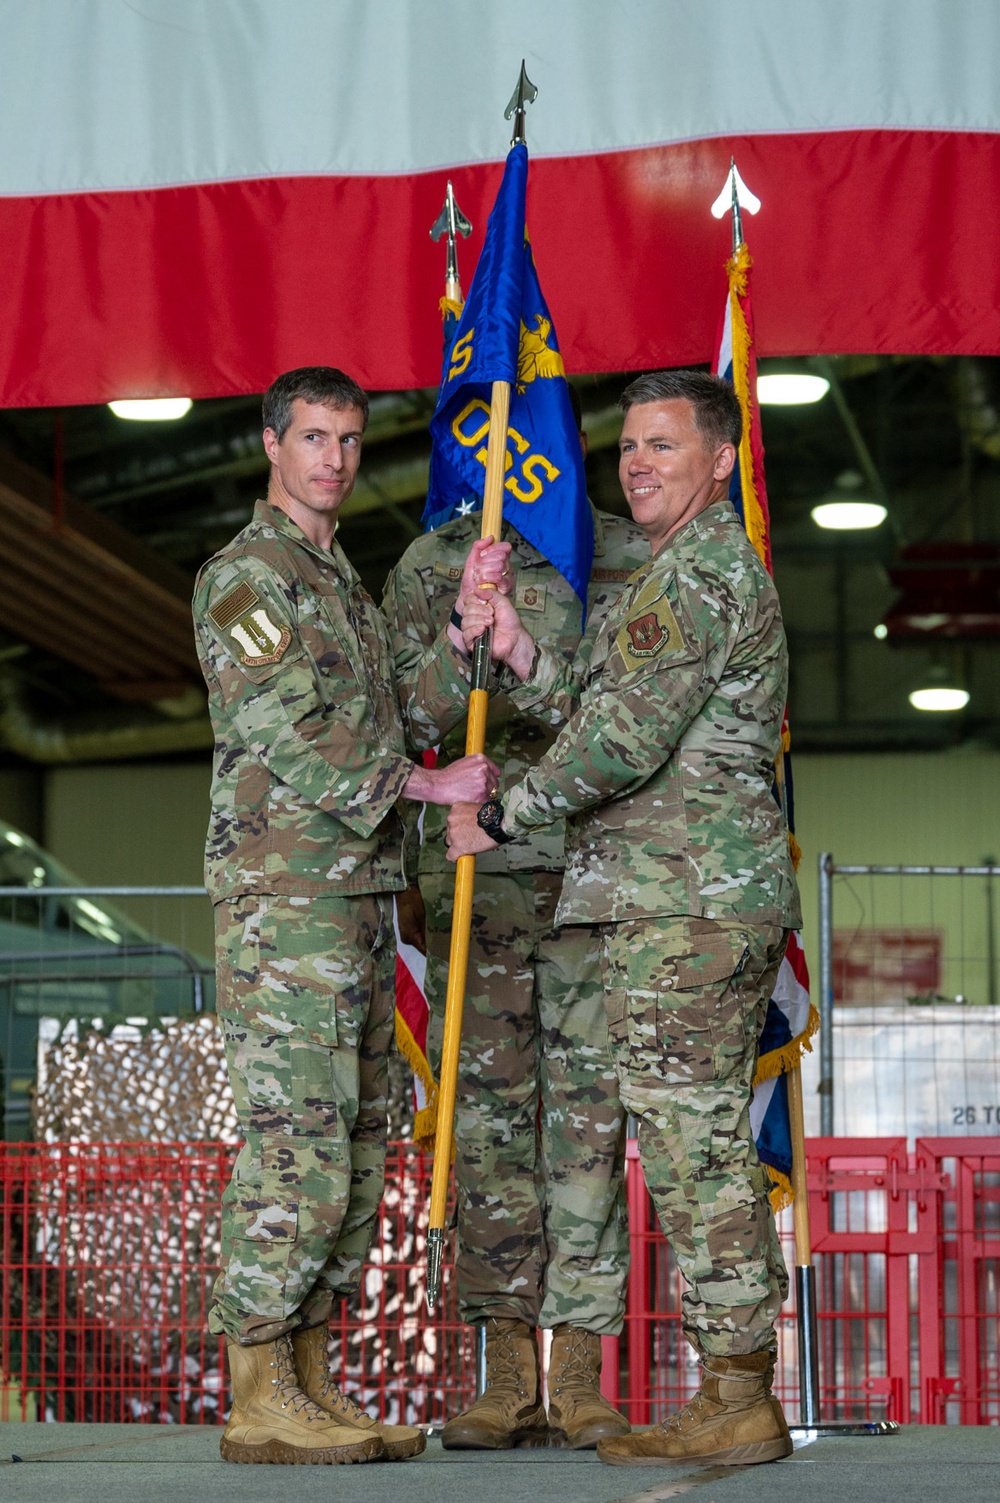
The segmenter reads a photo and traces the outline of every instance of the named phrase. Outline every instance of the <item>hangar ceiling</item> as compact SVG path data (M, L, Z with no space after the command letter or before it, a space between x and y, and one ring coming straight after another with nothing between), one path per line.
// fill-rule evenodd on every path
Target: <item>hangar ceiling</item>
M832 389L817 405L762 410L775 566L792 651L791 722L795 747L816 750L928 748L978 742L1000 746L1000 687L995 667L1000 617L1000 359L847 357L821 362ZM6 602L0 633L0 754L8 763L85 760L199 751L210 745L186 621L186 599L197 566L241 527L266 483L257 397L197 402L185 419L164 425L124 422L102 407L0 412L0 531ZM392 566L421 526L433 391L376 394L359 483L342 514L340 539L376 599ZM627 376L578 378L589 438L588 483L593 500L610 511L624 510L617 479L618 396ZM890 517L872 533L824 533L810 518L810 508L833 493L884 500ZM972 696L964 712L932 715L913 710L906 697L919 679L934 671L959 677ZM885 641L872 633L901 595L904 605ZM819 361L763 362L761 369L817 369Z

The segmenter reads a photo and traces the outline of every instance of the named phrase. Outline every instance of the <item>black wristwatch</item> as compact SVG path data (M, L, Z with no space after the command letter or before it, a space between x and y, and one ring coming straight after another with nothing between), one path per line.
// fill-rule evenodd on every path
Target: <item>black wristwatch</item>
M495 842L502 845L511 841L513 837L504 831L503 824L504 812L502 803L498 797L491 797L482 804L477 813L477 825Z

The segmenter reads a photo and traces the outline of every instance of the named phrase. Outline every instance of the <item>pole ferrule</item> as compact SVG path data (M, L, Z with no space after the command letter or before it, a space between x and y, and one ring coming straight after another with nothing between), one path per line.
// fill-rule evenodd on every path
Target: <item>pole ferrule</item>
M441 1275L444 1245L444 1228L433 1228L428 1230L426 1245L426 1275L425 1296L428 1313L433 1315L439 1299L441 1287Z

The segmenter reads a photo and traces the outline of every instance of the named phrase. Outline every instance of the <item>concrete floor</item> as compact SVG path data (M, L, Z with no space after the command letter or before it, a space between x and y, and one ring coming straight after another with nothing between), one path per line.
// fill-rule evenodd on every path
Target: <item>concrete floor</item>
M165 1503L169 1500L209 1500L213 1503L272 1503L277 1496L290 1503L335 1499L344 1503L448 1503L640 1503L656 1503L695 1492L693 1503L912 1503L996 1503L1000 1496L1000 1428L909 1427L892 1436L798 1440L795 1455L784 1462L751 1468L607 1467L592 1453L530 1450L496 1454L443 1451L434 1439L423 1456L411 1462L344 1467L281 1468L225 1465L218 1458L218 1430L192 1427L0 1423L0 1498L18 1503Z

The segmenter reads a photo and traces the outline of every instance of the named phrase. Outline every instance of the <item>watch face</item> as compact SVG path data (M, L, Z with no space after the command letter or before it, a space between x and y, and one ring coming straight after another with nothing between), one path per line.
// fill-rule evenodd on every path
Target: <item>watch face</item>
M502 828L503 816L503 809L500 800L496 798L491 798L483 803L477 813L477 824L488 834L495 839Z

